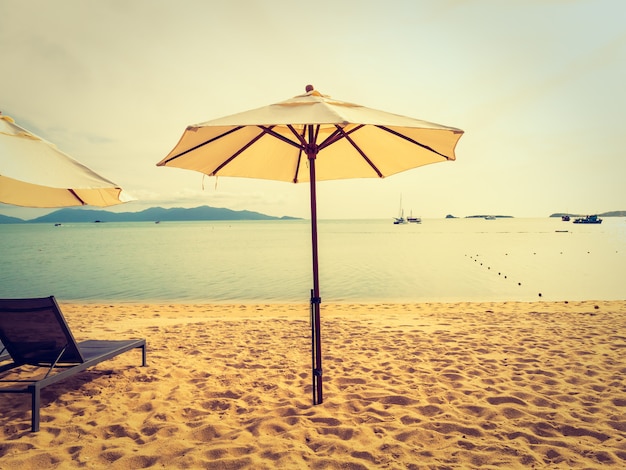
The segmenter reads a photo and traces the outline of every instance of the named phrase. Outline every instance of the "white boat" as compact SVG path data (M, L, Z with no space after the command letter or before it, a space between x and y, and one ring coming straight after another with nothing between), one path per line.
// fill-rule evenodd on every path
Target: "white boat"
M420 224L421 222L421 218L419 217L413 217L412 212L411 210L411 214L408 218L407 216L407 222L409 223L413 223Z
M401 217L395 217L393 223L396 225L402 224L406 224L408 223L407 219L403 218L403 213L399 216Z
M393 222L395 225L406 224L408 223L406 219L404 218L404 214L402 206L402 195L400 199L400 204L399 215L398 217L394 217L394 221Z

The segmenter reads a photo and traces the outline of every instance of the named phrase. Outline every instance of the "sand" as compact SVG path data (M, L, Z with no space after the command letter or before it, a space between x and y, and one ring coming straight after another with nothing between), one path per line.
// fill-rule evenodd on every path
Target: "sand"
M42 391L41 432L31 434L29 398L25 395L0 395L0 469L96 468L119 469L157 468L268 469L559 468L625 468L626 458L626 301L590 301L582 302L370 304L322 304L322 334L324 357L324 404L311 406L310 337L308 305L60 304L77 339L147 338L148 366L141 367L140 351L128 352Z

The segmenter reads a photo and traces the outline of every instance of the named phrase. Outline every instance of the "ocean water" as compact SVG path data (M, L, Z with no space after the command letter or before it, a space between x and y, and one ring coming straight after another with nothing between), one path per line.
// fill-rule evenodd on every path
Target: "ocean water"
M385 302L549 300L626 300L626 219L607 217L601 225L581 225L554 219L459 219L425 219L421 224L393 225L391 220L319 221L319 259L322 302ZM57 227L50 224L0 225L0 297L56 296L61 301L98 302L202 302L239 303L308 302L312 286L310 223L303 221L260 221L67 224Z

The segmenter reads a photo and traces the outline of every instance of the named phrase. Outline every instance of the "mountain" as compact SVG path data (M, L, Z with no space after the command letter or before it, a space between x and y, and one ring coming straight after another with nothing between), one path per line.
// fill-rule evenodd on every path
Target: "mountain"
M243 220L294 220L294 217L276 217L250 211L236 211L224 208L216 208L207 206L192 208L167 208L156 207L137 212L127 212L117 213L104 210L100 210L69 208L61 209L40 217L26 221L18 219L8 223L72 223L95 222L139 222L146 221L150 222L163 221ZM0 224L4 219L0 218Z
M24 220L17 218L9 216L1 215L0 213L0 224L9 224L22 223L25 221Z

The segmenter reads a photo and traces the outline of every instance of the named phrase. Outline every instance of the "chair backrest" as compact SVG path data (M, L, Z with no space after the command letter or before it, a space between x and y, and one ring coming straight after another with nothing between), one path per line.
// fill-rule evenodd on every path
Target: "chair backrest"
M42 298L10 299L0 299L0 339L16 364L23 364L42 365L51 364L58 359L58 363L82 363L84 359L54 297Z

